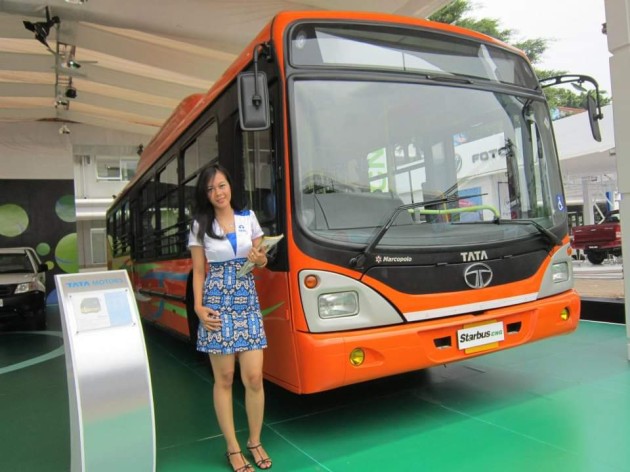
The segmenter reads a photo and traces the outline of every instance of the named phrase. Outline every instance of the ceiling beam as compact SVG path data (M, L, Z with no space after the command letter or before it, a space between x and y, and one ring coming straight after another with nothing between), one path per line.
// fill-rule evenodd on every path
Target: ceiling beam
M5 121L33 121L56 118L56 110L52 105L47 108L38 107L28 108L0 108L0 122Z
M29 97L50 98L51 106L52 106L55 91L54 84L35 84L13 83L8 83L0 82L0 97Z
M150 137L154 136L159 129L159 127L130 122L114 119L110 119L90 114L69 110L60 114L59 119L62 121L75 122L110 129L140 134Z
M54 73L55 59L53 55L49 53L47 55L31 54L25 54L5 52L0 51L0 70L11 70L33 72L38 72L49 69L51 73ZM1 47L1 39L0 41L0 49Z
M126 113L132 113L138 115L145 116L154 120L164 121L169 117L172 112L172 108L168 108L134 102L127 100L103 96L98 94L87 92L83 92L79 89L77 95L77 99L69 100L71 110L74 103L78 103L97 107L105 109L117 110Z
M148 93L179 100L191 94L208 91L206 89L202 89L156 79L149 78L134 74L114 70L101 67L97 64L84 64L81 68L85 77L92 81L112 86L133 90L139 92ZM213 82L208 82L208 90L211 86Z
M231 60L212 59L177 49L159 45L133 38L118 35L111 31L93 28L86 24L78 24L74 33L75 37L64 37L63 28L60 34L60 41L75 44L71 41L75 41L81 46L77 50L77 57L80 63L82 55L89 55L88 50L97 52L115 58L155 68L170 71L182 75L195 77L201 79L211 80L221 75L226 68L231 64ZM195 44L194 49L199 48Z

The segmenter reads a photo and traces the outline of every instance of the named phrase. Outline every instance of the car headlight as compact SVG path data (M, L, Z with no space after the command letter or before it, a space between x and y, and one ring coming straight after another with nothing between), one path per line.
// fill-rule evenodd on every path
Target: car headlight
M20 294L25 293L36 290L36 283L34 282L25 282L27 283L22 283L18 284L16 288L14 293L16 294Z
M323 294L318 297L318 306L319 316L322 318L334 318L352 316L357 315L359 311L358 294L352 290L347 292L342 292Z
M552 265L552 279L554 283L564 282L569 280L569 268L567 262L559 262L561 263L556 263Z

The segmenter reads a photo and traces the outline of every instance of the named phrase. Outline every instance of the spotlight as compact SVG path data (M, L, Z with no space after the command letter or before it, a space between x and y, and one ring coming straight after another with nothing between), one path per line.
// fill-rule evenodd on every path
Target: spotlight
M71 132L67 125L67 124L64 123L59 129L59 131L58 131L60 135L69 135Z
M58 42L59 52L60 50L60 55L64 60L60 65L65 68L72 69L77 69L81 68L81 64L75 60L76 49L76 45L70 45L62 42Z
M77 69L81 68L81 64L74 60L75 59L71 59L67 61L66 66L69 68L73 69Z
M71 85L70 85L66 88L65 93L65 97L72 99L75 99L77 96L77 90Z
M60 24L60 20L58 16L50 17L50 14L48 6L46 8L46 22L37 22L23 21L25 28L35 33L35 39L36 39L50 49L50 48L46 40L50 32L50 28L57 24Z
M69 101L66 99L62 97L58 97L55 101L55 108L62 107L66 109L70 108L69 107Z
M137 149L136 151L137 155L141 156L144 150L143 144L140 144Z

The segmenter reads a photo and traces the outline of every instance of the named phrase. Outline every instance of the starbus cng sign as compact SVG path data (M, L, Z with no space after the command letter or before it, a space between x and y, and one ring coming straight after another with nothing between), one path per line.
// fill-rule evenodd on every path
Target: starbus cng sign
M457 331L458 348L461 350L465 350L488 345L504 340L504 327L502 322L491 322L463 328ZM493 346L488 346L489 348Z

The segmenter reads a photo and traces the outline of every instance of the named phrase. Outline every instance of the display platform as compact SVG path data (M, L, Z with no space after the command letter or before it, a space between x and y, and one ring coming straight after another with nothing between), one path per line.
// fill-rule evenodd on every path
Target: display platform
M267 402L263 441L274 462L274 470L347 472L382 470L501 471L630 471L630 453L626 443L630 433L630 412L627 399L630 388L630 367L626 358L626 334L624 325L582 322L575 333L507 351L454 364L308 396L296 396L266 382ZM0 454L4 470L68 472L70 465L70 438L66 376L59 321L52 308L48 334L16 331L0 331L0 418L4 427L0 429ZM224 455L225 446L212 408L212 379L207 362L184 343L144 324L156 410L157 471L172 472L228 470ZM235 415L239 438L243 446L247 435L242 386L235 389Z

